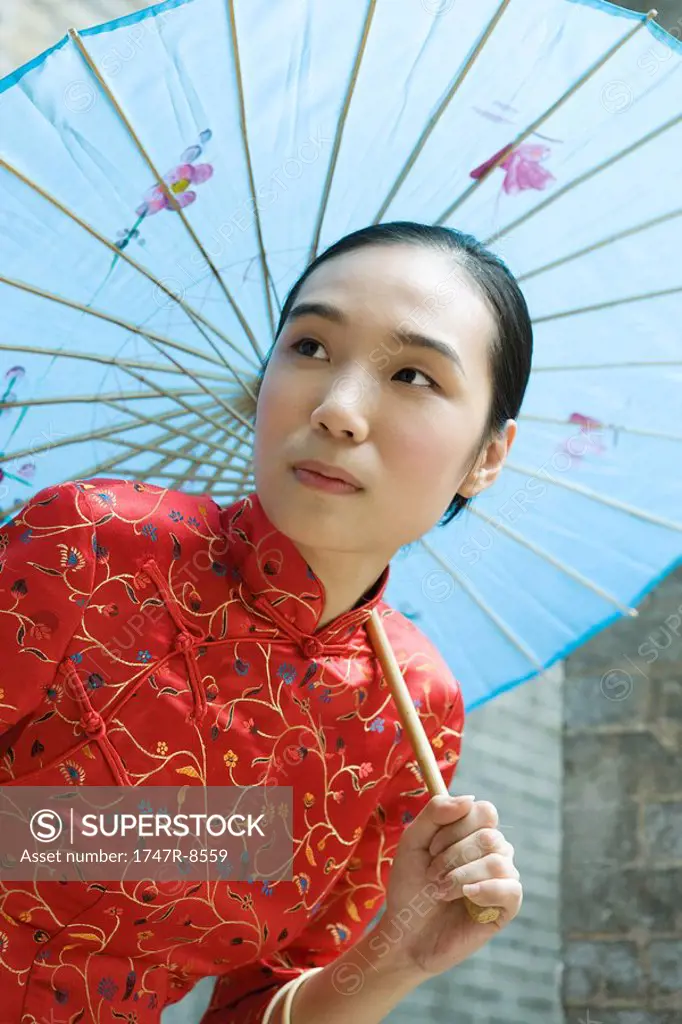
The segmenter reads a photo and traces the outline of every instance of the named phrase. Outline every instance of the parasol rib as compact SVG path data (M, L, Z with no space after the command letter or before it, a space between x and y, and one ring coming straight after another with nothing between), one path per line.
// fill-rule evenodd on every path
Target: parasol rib
M358 77L376 7L377 0L369 0L362 35L356 55L348 87L339 118L332 148L332 152L314 230L307 262L311 263L316 257L324 218L331 190L332 182L335 171L345 126Z
M83 480L98 477L104 472L119 467L129 456L117 456L99 463L82 472L78 477ZM158 423L165 423L172 419L176 419L188 415L185 411L173 410L158 416ZM168 430L161 433L156 440L160 442L164 442L174 435L172 430ZM157 461L153 466L162 467L167 465L173 460L165 458ZM206 402L196 408L211 408L214 404ZM198 422L198 417L194 413L192 419ZM206 435L214 428L206 428ZM147 473L148 469L143 471Z
M92 59L77 30L70 28L67 34L77 48L87 66L103 92L149 168L159 188L171 207L178 215L187 232L201 254L212 274L235 313L258 358L262 361L263 355L256 339L239 306L233 298L220 274L175 197L149 155L132 125Z
M275 333L275 325L269 284L271 280L271 276L268 266L263 237L259 206L256 201L256 190L248 134L240 53L233 0L228 0L228 14L234 58L238 100L240 127L246 162L249 185L254 212L256 230L266 304L273 340Z
M127 371L132 367L151 370L160 373L179 374L185 375L186 370L179 371L175 366L166 366L147 361L130 359L124 362L116 357L105 356L95 352L85 352L60 348L48 348L29 345L19 342L13 342L11 345L0 343L0 350L11 352L27 352L41 355L54 356L60 356L116 366ZM205 371L204 376L209 379L227 382L228 378L221 374L210 371ZM181 389L177 389L173 394L157 388L159 394L169 397L180 398Z
M106 404L122 412L135 417L138 422L134 425L143 425L158 426L158 421L157 417L149 417L136 411L131 411L123 405L111 400L106 400L101 403ZM192 440L193 435L179 428L172 428L173 435ZM205 445L224 456L226 453L226 449L221 447L216 443L202 441ZM215 403L206 403L211 407L215 408ZM233 455L232 451L228 449L230 455ZM223 433L227 434L227 429Z
M682 365L682 360L668 360L666 361L625 361L616 363L572 364L534 367L532 372L544 372L570 370L593 370L631 368L646 368Z
M427 122L426 126L382 204L376 214L372 223L379 223L410 172L443 114L458 91L483 49L511 0L502 0L501 4L488 24L476 46L436 111Z
M187 374L186 370L170 368L144 362L130 360L125 363L116 358L103 356L95 353L86 353L60 349L48 349L16 343L9 346L0 343L0 351L4 350L14 352L18 351L44 355L53 355L65 358L79 359L117 367L137 380L145 384L160 395L169 399L190 413L195 411L194 407L185 402L177 391L172 394L168 392L161 386L135 371L132 367L138 367L154 370L158 372L169 372ZM211 423L219 430L224 430L225 424L211 417L201 416L205 421ZM241 437L235 433L231 432L237 439L241 441ZM217 398L217 404L222 404ZM204 372L205 377L210 375ZM223 376L217 378L223 380Z
M580 314L597 311L622 305L666 296L682 292L682 286L647 292L639 295L625 297L563 311L534 318L533 324L543 323ZM678 365L680 364L675 362L654 364L650 363L639 364L633 363L629 365ZM548 367L548 369L556 369L556 367ZM617 365L628 365L625 363Z
M246 359L254 369L258 370L258 365L242 352L238 346L200 313L178 296L149 270L123 250L118 247L73 211L5 160L0 157L0 167L10 173L80 227L96 240L105 246L114 254L136 270L180 306L197 328L223 364L232 372L244 389L253 397L247 385L242 382L237 371L226 359L224 355L203 329L202 324L214 333L240 356Z
M133 429L139 428L142 424L136 423L114 426L108 425L98 429L64 437L57 440L51 439L43 444L37 445L33 444L23 449L4 454L2 459L12 461L31 455L36 455L53 449L100 439L131 448L137 451L155 451L162 455L173 454L173 450L157 448L153 442L142 445L116 437L117 434ZM223 461L213 463L211 459L212 464L224 467Z
M682 207L650 219L632 227L611 235L563 257L554 260L524 274L516 275L517 281L522 282L563 265L573 260L580 258L616 242L635 235L657 225L668 222L682 215Z
M101 319L134 334L141 336L163 356L176 366L178 370L192 379L202 391L211 397L228 413L251 430L253 426L230 404L213 391L189 368L181 366L174 357L161 346L165 345L171 348L178 349L186 354L194 355L219 366L221 362L201 351L182 344L106 313L45 291L27 283L0 276L0 282L15 288L78 311Z
M625 616L635 617L639 614L637 609L623 604L616 598L593 581L556 558L548 552L505 524L497 521L473 507L469 507L471 513L505 534L552 565L557 569L614 606Z
M459 583L477 605L490 619L496 625L498 629L521 654L540 672L544 671L544 667L534 654L523 642L476 592L472 584L467 582L466 575L461 573L446 562L439 553L435 551L428 541L420 538L419 543L431 556L451 577L455 582Z
M545 480L555 486L575 492L597 502L624 512L632 516L653 524L662 526L675 531L682 532L682 524L651 514L613 498L609 498L582 485L558 479L545 472L539 472L506 460L505 468L533 478Z
M45 405L55 405L77 403L89 404L95 402L144 400L149 399L155 399L159 397L146 391L137 392L117 392L71 395L55 397L38 397L22 400L0 402L2 410L7 409L29 407ZM175 393L188 396L202 394L201 390L196 388L189 388L185 389L178 389L174 392L169 391L169 394Z
M682 441L682 435L674 435L662 432L648 430L611 423L603 422L599 422L598 427L616 432L629 434L679 442ZM517 419L565 426L571 424L568 420L530 414L520 414Z
M519 145L542 125L559 109L611 59L616 53L657 14L652 10L641 23L628 32L586 71L545 111L525 129L507 146L502 149L495 160L491 162L476 180L433 222L437 225L442 225L483 183L490 175Z

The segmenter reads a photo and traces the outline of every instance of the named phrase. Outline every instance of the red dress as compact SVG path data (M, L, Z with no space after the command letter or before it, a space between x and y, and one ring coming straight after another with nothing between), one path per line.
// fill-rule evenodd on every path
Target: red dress
M362 935L381 908L395 848L406 825L429 799L364 626L376 606L448 784L458 761L464 717L460 687L435 647L412 622L383 602L390 566L355 607L317 630L325 589L291 540L269 522L255 492L222 509L211 499L137 482L98 478L48 487L35 496L0 533L0 785L280 785L293 787L294 856L292 881L187 881L169 897L161 882L142 891L140 882L0 882L0 1020L3 1024L152 1023L203 976L219 976L204 1024L258 1023L277 988L308 966L326 965Z

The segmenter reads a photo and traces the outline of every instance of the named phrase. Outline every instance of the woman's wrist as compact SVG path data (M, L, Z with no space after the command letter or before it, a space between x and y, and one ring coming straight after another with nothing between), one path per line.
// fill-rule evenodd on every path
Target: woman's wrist
M346 1024L350 1018L357 1024L379 1024L391 1010L428 978L425 973L407 963L397 943L391 943L373 930L361 938L334 961L305 979L294 994L290 1015L291 1024ZM273 1015L273 1024L284 1024L281 1004Z

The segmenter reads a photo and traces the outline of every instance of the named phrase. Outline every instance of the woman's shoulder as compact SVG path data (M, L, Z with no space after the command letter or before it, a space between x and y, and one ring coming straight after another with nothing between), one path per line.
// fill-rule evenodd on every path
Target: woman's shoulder
M80 512L86 516L89 510L100 521L109 512L137 518L176 509L181 513L197 511L204 517L214 515L220 508L208 493L190 493L137 480L101 476L103 477L75 478L44 486L23 502L17 502L5 516L5 526L24 521L29 513L46 524L64 515L73 516Z
M166 516L172 521L180 522L188 515L195 513L204 518L211 517L217 514L219 507L208 493L192 493L135 479L125 479L106 477L94 477L74 480L72 484L83 494L98 518L110 511L112 518L125 518L131 521L137 521L144 517L159 517Z
M47 486L36 492L24 505L13 511L12 517L0 530L0 572L4 553L7 561L11 550L19 570L24 557L42 553L42 547L49 543L61 549L71 545L64 555L66 569L75 560L105 559L121 565L153 555L163 562L176 558L180 550L193 551L210 543L221 531L221 509L208 494L189 493L136 480L101 476L73 479Z

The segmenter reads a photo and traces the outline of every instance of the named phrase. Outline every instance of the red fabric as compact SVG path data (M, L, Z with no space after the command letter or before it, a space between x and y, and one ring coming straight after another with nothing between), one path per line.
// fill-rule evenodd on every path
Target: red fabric
M364 627L376 605L448 784L456 768L464 722L460 687L437 650L412 622L383 602L389 567L355 607L318 630L324 588L293 543L270 524L255 492L222 509L211 499L135 482L98 478L67 483L40 491L0 533L0 648L4 662L0 695L0 785L278 785L294 787L294 854L293 881L186 881L180 893L133 881L101 884L47 881L0 883L1 1021L159 1022L162 1007L178 1000L203 976L219 976L205 1024L256 1024L277 988L307 966L327 964L361 936L382 906L395 847L406 824L429 800Z

